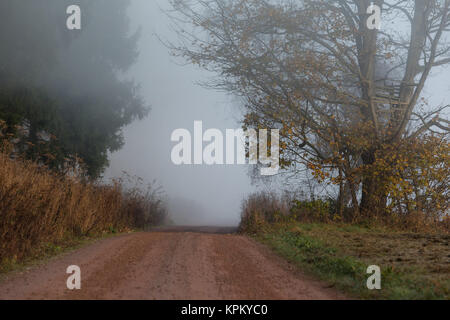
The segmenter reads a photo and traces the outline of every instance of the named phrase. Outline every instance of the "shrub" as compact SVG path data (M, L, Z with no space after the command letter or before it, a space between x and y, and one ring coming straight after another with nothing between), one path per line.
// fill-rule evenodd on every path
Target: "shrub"
M241 219L240 230L243 232L249 232L251 233L259 231L265 223L272 223L281 221L289 216L289 206L285 201L273 193L267 193L261 192L250 195L249 198L243 201Z
M281 222L292 222L296 221L310 223L314 223L351 222L368 227L373 226L387 226L393 229L404 230L415 232L448 232L450 223L448 215L436 220L420 211L413 211L408 214L402 215L395 213L384 217L374 216L370 218L365 216L353 217L349 220L341 217L337 211L336 201L332 199L299 200L291 197L286 194L282 195L261 192L249 196L246 200L243 201L240 228L241 231L254 234L263 231L270 224Z
M332 209L334 205L331 200L325 200L319 199L310 201L304 200L305 201L297 200L293 200L291 206L290 210L292 215L295 220L307 221L311 222L315 221L324 222L328 222L332 217Z

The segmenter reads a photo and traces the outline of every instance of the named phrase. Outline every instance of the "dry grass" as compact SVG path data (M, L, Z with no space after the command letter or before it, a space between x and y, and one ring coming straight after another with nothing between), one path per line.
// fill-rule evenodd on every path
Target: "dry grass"
M397 231L384 227L365 227L340 223L311 223L289 222L268 225L255 237L270 246L277 252L289 260L297 264L303 270L311 273L326 281L354 297L368 299L450 299L450 260L449 235L436 233L408 233ZM368 290L366 286L366 268L370 265L377 265L381 267L382 290Z
M273 193L262 192L251 195L243 201L242 206L240 229L242 231L252 233L257 233L263 227L265 223L273 223L282 220L289 215L290 211L288 203L277 195Z
M370 220L364 219L351 223L346 223L333 219L332 206L320 205L321 201L293 201L271 194L258 193L244 201L242 210L241 231L250 234L271 247L282 256L298 265L303 270L313 274L355 297L371 299L448 299L450 294L450 240L448 220L434 223L421 214L403 218L393 217ZM375 264L382 268L382 290L369 291L365 285L367 280L366 267Z
M449 279L450 271L450 235L446 234L432 233L407 233L399 231L393 231L386 228L365 228L342 224L297 224L295 232L299 232L319 240L326 245L335 247L340 250L343 254L355 257L369 264L376 264L382 266L388 266L395 270L402 270L412 268L420 269L430 279L443 281Z
M334 201L330 199L326 200L318 199L313 201L309 200L299 200L292 197L287 194L279 195L275 193L260 192L251 195L242 203L240 230L249 233L258 233L264 225L279 222L325 223L345 223L376 228L383 227L403 232L422 233L439 233L450 234L450 216L448 214L440 219L435 219L433 214L428 214L424 212L415 212L405 215L401 215L394 213L387 215L380 216L376 215L370 217L362 215L353 217L348 214L348 211L353 211L349 208L345 208L343 216L340 216L336 211L336 205Z
M135 189L131 190L125 190L119 180L108 186L85 182L73 176L62 176L51 172L41 166L29 161L12 160L7 153L0 153L0 263L7 263L21 261L35 249L44 244L58 243L62 241L94 234L102 234L108 232L120 232L135 228L143 228L148 224L157 224L165 218L165 210L159 200L155 199L153 194L148 192L142 193Z

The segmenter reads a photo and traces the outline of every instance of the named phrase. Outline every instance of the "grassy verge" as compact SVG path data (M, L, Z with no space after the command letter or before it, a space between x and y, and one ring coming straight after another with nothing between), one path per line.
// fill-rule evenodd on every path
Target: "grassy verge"
M256 239L267 245L283 257L297 265L303 270L327 282L346 293L351 297L366 299L450 299L450 260L449 235L404 233L381 228L370 228L352 225L287 223L283 224L266 225L259 233L253 235ZM368 265L378 265L381 269L381 290L367 290L366 281L369 276L366 272Z
M0 263L0 281L8 274L12 272L18 272L36 265L48 262L48 260L91 244L100 240L135 232L131 230L119 233L112 229L111 232L108 232L75 238L65 240L51 243L44 243L32 251L27 257L28 258L16 262L14 259L5 260Z

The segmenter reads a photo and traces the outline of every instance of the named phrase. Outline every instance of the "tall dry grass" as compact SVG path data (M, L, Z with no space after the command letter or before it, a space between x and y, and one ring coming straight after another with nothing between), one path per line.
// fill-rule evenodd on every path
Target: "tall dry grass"
M241 214L240 231L250 233L259 233L266 223L274 223L286 219L290 214L290 207L288 201L283 197L281 197L274 193L266 192L258 192L260 193L251 194L248 198L243 201L241 208Z
M365 217L354 217L350 219L345 219L345 217L340 217L336 210L336 206L332 199L322 200L324 199L313 200L297 199L287 194L279 195L275 193L265 192L260 192L251 195L242 202L240 229L244 233L258 233L262 231L271 224L279 222L283 222L290 223L294 222L309 223L345 223L363 225L368 227L373 226L380 226L387 227L393 230L398 230L410 232L445 233L450 233L450 216L447 214L444 218L436 221L431 214L417 212L406 215L390 214L392 215L381 217L375 216L369 219Z
M155 195L148 190L142 192L137 189L125 189L120 180L115 181L110 185L101 185L89 182L85 182L74 175L70 176L57 174L31 161L11 159L10 154L6 152L0 152L0 263L6 260L21 261L35 248L45 243L52 243L78 237L114 231L119 232L134 228L144 228L150 224L157 224L163 221L166 213L164 205Z

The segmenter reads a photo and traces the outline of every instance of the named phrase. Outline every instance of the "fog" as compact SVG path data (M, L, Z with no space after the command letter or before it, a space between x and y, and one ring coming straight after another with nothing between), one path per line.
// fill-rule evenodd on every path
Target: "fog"
M37 1L1 0L0 41L6 44L0 52L0 116L6 104L10 122L14 123L16 109L21 108L20 117L30 118L40 126L36 130L51 132L56 126L61 133L59 146L70 154L79 155L91 165L91 176L99 177L109 155L110 163L104 175L106 180L122 176L123 172L140 177L147 183L155 182L165 190L169 201L169 209L172 220L178 224L205 225L235 225L239 223L241 201L257 188L251 184L247 166L231 165L174 165L171 160L171 152L176 143L170 141L173 130L184 128L193 133L194 120L203 121L203 129L216 128L222 130L240 128L241 107L236 97L202 87L197 83L216 76L173 57L160 39L177 43L177 34L171 27L171 21L164 11L170 9L166 0L131 0L129 8L126 1L88 0L41 0ZM437 68L427 82L423 95L432 107L444 104L450 87L444 68ZM79 4L83 15L81 32L66 30L66 7L71 4ZM42 86L59 105L58 123L45 115L55 113L41 93ZM134 50L134 37L127 38L127 21L122 17L127 9L132 34L140 29L138 45ZM133 82L120 82L115 75L123 70L127 72L120 77L132 81L141 87L135 91ZM152 106L149 115L141 120L133 121L144 115L144 105ZM123 126L124 141L119 133ZM25 86L29 91L16 91ZM302 180L294 180L298 186ZM107 155L105 150L114 150Z
M239 223L241 200L254 189L247 174L248 170L246 166L232 165L218 165L177 166L173 164L170 157L172 148L176 143L170 141L171 134L175 129L184 128L193 133L194 120L203 120L203 129L216 128L221 130L239 128L240 109L236 99L226 94L201 87L196 82L209 79L213 75L189 65L181 65L181 60L171 57L169 51L158 38L173 41L177 40L176 34L170 27L170 20L162 10L168 9L166 1L133 0L129 13L134 28L142 27L139 47L139 59L127 74L141 84L141 94L152 107L149 117L126 128L124 149L111 155L111 164L105 174L106 177L120 176L123 171L141 177L149 183L154 179L163 187L169 198L169 209L172 220L177 224L192 225L235 225Z

